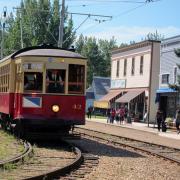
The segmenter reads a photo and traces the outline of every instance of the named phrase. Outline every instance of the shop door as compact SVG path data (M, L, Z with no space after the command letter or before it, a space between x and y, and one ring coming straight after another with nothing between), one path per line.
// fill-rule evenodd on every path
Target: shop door
M164 118L166 118L167 114L167 96L161 96L160 99L160 110L163 111Z

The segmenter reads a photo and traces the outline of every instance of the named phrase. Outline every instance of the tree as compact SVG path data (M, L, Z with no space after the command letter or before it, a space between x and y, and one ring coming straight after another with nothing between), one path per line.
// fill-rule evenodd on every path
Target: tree
M21 33L20 29L22 28L23 46L25 47L43 44L43 43L57 45L59 34L59 29L60 11L59 0L54 0L52 4L50 0L25 0L21 2L20 6L17 10L16 16L11 15L8 20L7 27L8 25L7 33L8 35L5 41L7 51L6 54L15 50L21 49ZM68 19L67 14L64 20L64 35L63 39L64 41L63 48L69 48L74 41L75 37L75 33L73 30L73 23L72 19ZM67 7L66 10L67 12ZM22 26L21 25L22 22Z
M113 38L109 40L111 41L103 40L99 40L98 44L99 46L100 53L102 60L100 63L100 75L105 77L109 77L111 72L111 51L112 49L117 47L116 45L116 41L113 36Z
M156 29L156 32L154 33L148 33L145 38L145 40L153 40L160 41L164 39L164 36L158 33Z
M88 64L87 75L87 86L91 85L92 81L94 75L99 76L109 77L110 76L111 58L110 50L115 47L116 42L113 37L110 41L104 40L96 40L96 38L90 37L85 37L82 35L80 35L79 38L76 43L76 51L88 59L87 66Z

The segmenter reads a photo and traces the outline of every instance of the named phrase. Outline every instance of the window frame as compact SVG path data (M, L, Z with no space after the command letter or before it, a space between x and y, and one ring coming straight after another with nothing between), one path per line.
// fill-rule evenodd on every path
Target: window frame
M178 67L176 66L174 66L173 77L174 78L173 81L175 85L177 83L177 79L178 75L177 77Z
M64 69L53 69L55 68L50 69L46 68L46 72L45 73L46 77L45 86L45 93L50 94L65 94L66 92L66 71L68 70ZM49 79L48 73L47 75L48 71L52 73L51 71L59 71L57 77L59 76L59 80L55 81L52 79L50 79L53 78L51 75L50 77L52 78L50 78ZM59 89L59 91L63 91L61 92L48 92L48 87L51 82L52 87L51 87L54 91L53 87L54 89L53 85L54 87L53 83L54 84L58 85ZM62 73L64 74L62 76ZM63 71L63 72L59 72L62 71ZM63 76L64 76L65 77L61 77Z
M117 60L117 64L116 73L116 77L119 77L119 70L120 62L121 61Z
M162 74L161 77L161 84L169 84L169 78L170 74L168 73L164 74ZM162 78L164 77L162 76L168 76L166 77Z
M123 75L126 76L127 74L127 59L124 59L124 70Z
M135 57L133 57L132 60L131 73L132 76L135 75Z
M85 72L86 70L85 67L86 69L85 65L81 64L69 64L68 71L68 83L67 81L68 87L68 94L72 95L73 94L84 95L85 93ZM81 66L80 70L84 72L79 72L79 74L80 76L77 75L77 79L79 79L80 77L81 81L77 81L76 79L76 83L74 80L74 82L70 81L70 72L71 74L70 67L72 65ZM79 87L83 90L79 91L74 91L70 90L70 86L76 86L74 85L79 86L81 86ZM74 72L73 70L72 72Z
M143 75L144 63L144 56L141 56L140 59L140 75Z
M23 93L43 93L43 88L44 84L43 83L43 79L44 73L41 71L42 72L38 71L24 71L23 76ZM42 75L42 83L41 87L42 85L41 90L29 89L25 89L25 81L24 83L25 79L25 74L28 73L41 73Z

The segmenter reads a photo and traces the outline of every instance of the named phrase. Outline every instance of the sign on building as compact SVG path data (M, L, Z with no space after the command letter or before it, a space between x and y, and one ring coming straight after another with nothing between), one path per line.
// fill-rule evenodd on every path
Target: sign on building
M125 88L126 84L126 80L124 79L119 79L117 80L111 80L111 88Z

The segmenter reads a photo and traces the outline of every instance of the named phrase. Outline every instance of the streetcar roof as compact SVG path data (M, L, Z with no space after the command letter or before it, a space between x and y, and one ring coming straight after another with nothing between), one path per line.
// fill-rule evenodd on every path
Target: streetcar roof
M30 47L22 49L14 53L13 53L6 57L1 60L0 61L1 62L11 58L12 59L14 59L18 57L27 56L39 56L54 57L71 58L87 59L85 58L79 54L74 52L70 50L61 49L53 47L47 46L32 46L34 47Z

